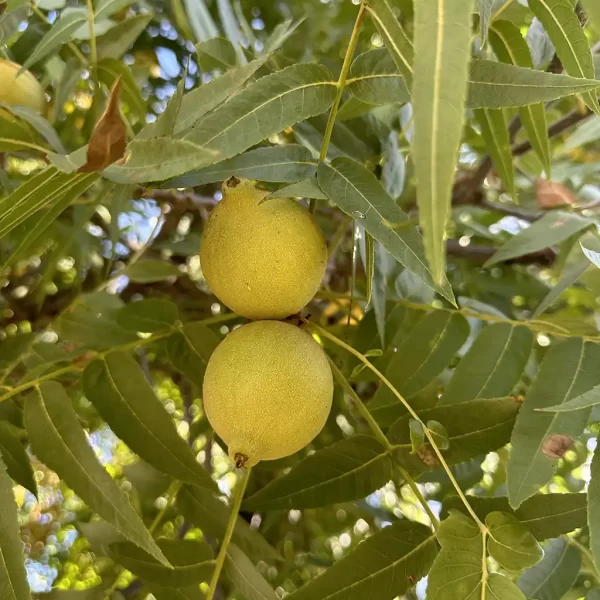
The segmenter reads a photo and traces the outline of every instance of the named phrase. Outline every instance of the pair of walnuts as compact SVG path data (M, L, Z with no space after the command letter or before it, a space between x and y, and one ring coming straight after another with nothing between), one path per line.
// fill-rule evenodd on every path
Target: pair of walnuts
M233 331L216 349L207 366L203 389L206 416L217 434L227 443L230 457L240 466L251 466L262 460L273 460L293 454L311 442L322 429L331 409L333 390L332 374L324 351L310 335L295 325L278 320L300 312L318 291L326 269L327 249L323 236L309 212L294 200L285 198L266 199L268 192L256 188L252 182L233 177L224 183L223 199L212 212L204 231L200 254L202 272L218 299L233 311L255 321Z

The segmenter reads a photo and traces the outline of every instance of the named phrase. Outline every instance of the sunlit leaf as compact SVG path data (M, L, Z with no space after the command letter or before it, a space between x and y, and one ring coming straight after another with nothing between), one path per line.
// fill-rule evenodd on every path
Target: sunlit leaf
M110 556L117 562L144 580L158 584L162 586L178 588L200 583L210 578L215 564L211 548L206 543L188 540L168 540L164 539L157 542L161 550L170 563L177 566L170 568L165 566L135 545L128 542L118 542L110 545Z
M429 570L437 553L436 539L429 529L417 523L401 520L372 535L359 544L318 577L302 588L289 596L290 600L346 600L353 595L358 598L366 597L390 600L404 593Z
M199 387L202 387L206 366L213 352L221 340L212 330L206 327L201 323L187 323L177 332L171 335L167 343L167 348L169 359L175 368Z
M462 132L467 94L468 66L470 57L471 17L472 0L442 0L436 4L419 2L415 4L415 40L414 83L412 87L413 114L415 131L412 152L417 179L417 199L419 210L419 221L423 231L426 257L432 271L433 279L440 286L445 279L445 250L446 226L450 213L451 191Z
M226 70L237 67L239 55L233 45L228 39L220 37L216 37L196 44L196 49L199 68L206 73L217 69Z
M97 50L99 59L102 61L106 59L120 59L131 47L145 30L153 18L152 14L138 14L123 20L117 24L104 34L98 37L97 42ZM109 4L107 1L107 9Z
M224 105L208 115L194 126L184 137L185 141L190 142L208 151L217 152L222 159L226 159L242 152L273 134L308 118L325 112L331 105L335 97L335 87L331 73L325 67L315 64L298 64L273 74L262 78L238 94Z
M522 573L517 582L518 586L528 598L535 598L539 600L551 600L564 597L574 584L579 574L582 562L580 551L568 542L566 538L557 538L549 541L544 547L544 557L540 563Z
M119 310L116 314L116 320L123 328L129 331L140 332L156 332L168 329L176 323L179 317L177 306L170 301L156 298L149 298L140 301L131 303Z
M532 318L537 318L544 312L567 290L572 287L590 267L589 262L585 259L581 259L565 268L558 282L552 286L549 292L538 306L533 314Z
M332 201L344 212L358 221L364 229L378 241L392 256L449 300L455 300L446 278L439 286L435 283L433 274L425 260L422 238L407 216L390 197L375 176L359 163L347 158L337 158L329 165L321 163L318 169L318 177L319 185Z
M83 376L83 384L86 395L113 430L135 453L158 470L181 480L212 489L216 487L207 471L196 460L188 445L178 433L164 406L156 396L137 362L130 354L122 352L114 352L107 355L102 359L91 362L86 369Z
M490 43L499 60L506 63L533 69L534 66L527 43L516 25L508 21L497 21L491 24L490 33ZM542 162L548 176L550 176L550 146L547 131L547 122L545 108L542 103L533 103L518 109L521 120L534 149Z
M20 536L17 509L14 498L12 482L6 471L4 463L0 458L0 586L3 600L31 600L31 595L24 563L23 546Z
M84 14L77 12L70 12L58 18L52 25L50 29L37 45L30 53L21 69L26 69L40 61L46 57L70 39L72 33L87 21Z
M232 176L243 177L268 182L296 182L307 179L314 178L316 174L317 161L313 159L311 152L306 147L291 144L282 146L266 147L250 151L228 160L220 162L199 171L193 171L165 183L165 187L177 188L182 187L192 187L225 180Z
M391 56L403 75L409 89L412 85L413 75L413 56L415 51L411 41L397 19L393 12L390 0L371 0L367 6L367 10L375 23Z
M560 211L554 211L545 215L513 237L500 248L486 264L488 267L528 253L535 252L559 243L571 236L590 227L592 221L578 215Z
M600 81L556 74L481 59L471 61L469 80L469 91L467 103L470 108L490 108L517 107L538 102L546 102L577 93L583 93L600 87Z
M0 454L5 465L8 473L11 478L37 496L38 490L33 471L30 459L22 440L22 435L24 432L8 422L2 421L0 424Z
M392 473L391 459L385 448L376 438L364 435L355 435L316 452L302 461L287 474L264 487L245 501L244 506L247 510L260 511L287 509L314 508L363 498L372 492L382 487L391 479Z
M163 564L168 564L165 558L140 518L132 507L126 494L120 489L97 459L87 440L64 388L56 382L44 382L27 399L25 405L24 422L34 451L37 457L53 470L85 501L88 506L117 529L123 535Z
M516 517L510 514L501 512L492 512L487 515L485 522L489 532L488 547L489 553L501 566L510 571L518 571L536 564L541 560L544 554L541 547L528 527L520 522Z
M448 450L442 452L447 463L453 465L497 449L508 443L519 408L519 403L510 398L472 400L465 403L436 407L417 412L420 419L426 423L432 420L442 423L447 432ZM412 444L410 436L410 415L404 415L389 428L388 437L392 443L398 446L394 453L395 459L413 474L439 467L439 462L433 450L428 446L422 447L415 455L411 454Z
M476 598L496 598L504 600L525 600L525 597L513 581L497 573L482 572L485 565L485 548L478 525L471 518L453 510L449 517L442 522L437 534L442 549L435 561L428 577L427 600L468 600Z
M267 197L266 199L296 197L323 200L327 200L328 196L322 191L318 184L317 179L313 177L296 183L285 186L274 192Z
M566 72L574 77L589 78L595 78L595 71L589 44L574 7L569 0L529 0L530 8L543 25L553 42L558 56ZM582 95L584 101L591 110L600 114L600 108L596 94L589 93Z
M357 98L363 102L374 105L405 103L411 99L404 79L400 74L391 54L385 49L374 49L358 56L352 64L347 83L349 91Z
M224 573L235 589L241 592L246 600L277 600L278 596L246 555L235 544L231 544L228 549L224 569Z
M132 264L127 267L124 273L131 281L138 283L149 283L167 280L181 276L182 272L176 266L171 263L164 261L152 259L145 259Z
M515 512L511 509L507 497L488 498L469 496L469 502L480 519L484 521L489 513L497 511L514 515L522 523L528 526L537 540L541 541L568 533L578 528L584 527L587 522L587 495L582 493L557 493L537 495L526 500ZM445 508L459 510L466 514L466 510L459 497L453 497L444 501Z
M535 410L564 403L580 395L600 383L600 372L595 366L600 359L600 346L576 337L551 346L542 363L518 416L511 440L512 449L507 469L508 481L508 494L512 508L518 508L523 501L530 497L549 481L556 471L558 459L568 448L568 441L572 441L580 435L587 422L590 409L565 413L548 413Z
M404 339L392 356L385 370L385 375L395 388L406 398L410 398L422 390L444 370L467 339L469 332L469 324L462 315L448 311L435 311L425 316ZM407 411L393 393L385 386L381 386L369 404L369 409L381 425L390 424Z
M509 395L521 378L531 352L533 341L533 335L528 327L501 323L487 325L477 337L473 344L456 369L438 404L452 404L480 398L493 398Z

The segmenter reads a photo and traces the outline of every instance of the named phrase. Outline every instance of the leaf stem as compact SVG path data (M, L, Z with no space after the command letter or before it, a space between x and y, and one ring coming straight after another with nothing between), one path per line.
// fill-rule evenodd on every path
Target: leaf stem
M37 386L43 382L56 379L64 375L80 372L85 369L85 364L71 365L61 368L22 384L8 389L6 393L0 396L0 403L13 397L24 391L26 391ZM125 351L166 338L178 331L179 327L174 327L171 329L157 333L145 339L141 338L122 345L113 347L103 352L93 354L93 359L103 357L114 352ZM193 322L208 325L216 324L239 318L238 314L232 313L229 313Z
M226 530L217 558L215 568L206 597L206 600L213 600L216 589L225 560L229 544L230 544L235 526L249 479L251 468L246 468L241 479L238 483L234 491L232 507Z
M334 127L337 115L340 105L354 54L357 44L362 23L365 17L366 11L366 3L361 1L358 14L353 29L337 84L337 94L331 109L329 116L320 153L320 161L325 162ZM310 205L310 212L314 214L316 207L316 201L311 198Z
M391 458L395 462L393 453L394 447L389 441L382 430L369 411L362 400L332 359L328 355L328 360L335 378L343 389L352 399L355 407L369 426L375 436L382 444L390 454ZM439 522L426 501L416 483L409 473L401 466L397 465L400 472L428 515L435 530L439 527Z
M97 77L96 70L98 59L96 38L95 31L95 24L94 19L95 17L93 4L93 0L86 0L87 4L87 16L90 38L90 53L92 66L94 73L94 77Z
M404 406L413 418L423 425L424 432L438 459L467 510L482 532L487 532L487 528L479 518L471 506L455 478L444 457L428 428L411 406L384 375L361 353L332 334L325 329L313 323L309 323L308 327L312 329L319 335L326 338L355 356L380 379L383 384L387 386L390 390Z

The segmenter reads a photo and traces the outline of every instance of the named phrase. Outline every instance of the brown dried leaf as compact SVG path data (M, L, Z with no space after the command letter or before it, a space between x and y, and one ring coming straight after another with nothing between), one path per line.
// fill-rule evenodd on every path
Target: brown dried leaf
M545 209L557 208L577 204L577 199L573 192L563 185L559 183L539 178L536 181L536 195L538 207Z
M551 458L562 458L568 449L573 445L574 441L569 436L561 434L553 434L544 440L542 447L542 453Z
M79 172L93 172L100 171L122 158L125 154L127 142L127 132L120 113L119 106L121 77L119 77L115 82L111 90L107 105L105 110L95 127L88 145L87 160L86 164L79 168Z

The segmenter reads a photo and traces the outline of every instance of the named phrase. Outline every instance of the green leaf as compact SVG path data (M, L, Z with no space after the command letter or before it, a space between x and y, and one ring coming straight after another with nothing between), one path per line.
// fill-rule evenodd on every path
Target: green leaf
M596 28L600 28L600 5L594 0L582 0L583 7L584 7L586 12L589 16L592 22Z
M24 421L34 453L42 461L60 477L95 512L115 527L117 531L164 564L168 563L140 518L131 505L127 496L116 484L97 459L87 440L70 400L62 386L55 382L43 382L25 401Z
M487 41L488 31L493 14L505 3L505 0L479 0L480 29L481 35L481 46L484 47Z
M222 160L241 153L270 136L308 118L325 112L333 103L336 93L335 83L329 70L320 65L307 63L295 65L260 79L236 95L224 105L208 115L198 123L184 136L184 140L199 146L208 151L218 152Z
M95 7L94 19L97 21L110 16L116 12L133 4L135 0L98 0Z
M385 375L394 387L405 397L409 399L417 394L441 374L467 339L469 334L469 324L461 314L449 311L434 311L423 317L403 340L387 365ZM383 426L392 422L407 411L387 386L380 386L369 405L369 409L378 422Z
M86 17L78 12L70 12L58 18L52 25L50 29L31 52L22 67L22 70L28 69L32 66L46 57L66 42L70 40L71 34L86 22Z
M310 151L303 146L290 144L289 145L261 148L250 151L228 160L220 162L199 171L193 171L165 183L164 187L174 188L198 186L226 180L233 175L267 182L296 182L301 180L315 178L317 163L313 158Z
M410 95L403 77L398 73L397 66L387 49L380 48L371 50L358 56L352 64L347 82L348 89L353 96L365 103L374 105L397 104L410 102Z
M595 78L595 71L590 46L574 7L569 0L530 0L529 7L540 21L549 35L554 45L558 56L566 72L574 77ZM583 100L592 111L600 114L600 108L596 94L589 93L582 95Z
M547 102L577 93L583 93L600 87L600 81L573 77L545 72L486 60L473 60L471 63L469 79L470 84L467 105L471 108L492 108L517 107L539 102Z
M448 450L450 443L449 437L446 429L440 422L433 420L427 420L426 426L435 443L440 450ZM411 443L412 449L411 454L414 454L414 444L411 435Z
M515 187L513 161L511 149L511 143L508 130L508 122L506 114L503 109L477 109L475 112L476 119L480 126L482 135L487 149L492 158L494 166L500 177L503 181L508 192L516 203L518 199Z
M595 564L600 563L600 449L598 442L595 450L591 465L591 478L588 489L588 524L590 532L590 544Z
M543 550L530 530L515 517L511 514L500 512L492 512L487 515L485 522L489 532L488 547L489 553L501 566L510 571L519 571L525 568L531 567L538 563L544 555Z
M560 280L556 284L552 286L550 290L536 309L531 318L536 319L560 297L562 293L571 288L590 267L589 262L585 258L566 267L561 275Z
M87 347L97 349L105 349L130 343L138 339L137 335L122 328L116 321L116 314L123 304L119 297L111 296L116 299L115 306L96 306L89 296L82 296L75 309L64 313L57 320L54 327L60 338Z
M564 538L557 538L549 541L544 547L544 557L540 563L522 573L517 582L518 586L528 598L536 598L536 600L553 600L557 598L563 598L575 583L580 571L582 562L580 551L571 544Z
M154 124L154 132L156 138L169 137L173 134L176 122L181 108L187 76L187 70L184 76L179 82L175 92L169 101L164 111L159 115Z
M321 575L297 591L287 596L291 600L346 600L351 597L360 598L376 598L380 600L389 600L402 595L417 581L426 574L434 561L437 551L436 539L429 529L416 523L403 520L398 521L372 535L331 566Z
M452 291L446 278L438 287L434 280L433 274L425 260L422 238L416 228L385 190L375 176L362 165L348 158L337 158L329 165L321 163L318 168L318 181L321 188L327 195L342 211L356 219L365 230L375 239L398 261L450 301L454 302Z
M27 489L36 496L38 492L37 485L34 478L33 470L30 459L21 439L22 430L5 421L0 421L0 453L9 476L19 484Z
M441 0L435 4L418 2L415 6L415 74L412 89L413 113L415 131L412 146L412 152L417 180L417 201L419 209L419 220L424 236L425 254L435 282L440 286L445 280L446 257L445 252L446 226L451 208L451 195L463 125L467 92L468 67L470 55L471 19L472 0Z
M206 489L193 487L185 485L179 495L177 503L179 509L186 519L201 529L207 535L222 539L225 532L230 512L228 507L213 493ZM258 560L277 561L282 559L279 553L255 530L242 518L238 517L233 534L233 542L248 555Z
M600 268L600 253L585 247L581 243L581 248L583 252L586 257L592 264L598 268Z
M186 8L186 14L189 19L192 28L197 40L201 42L214 37L218 36L218 29L210 13L205 4L204 0L184 0Z
M392 478L392 466L391 459L384 446L376 438L365 435L355 435L316 452L303 460L287 474L272 481L244 502L244 509L257 512L271 510L313 508L349 501L361 499L385 485Z
M132 113L136 115L138 120L144 124L148 110L146 102L142 96L136 80L131 69L123 62L117 58L111 57L106 57L98 62L97 71L99 80L111 89L119 78L121 82L121 98L128 106Z
M20 362L24 354L26 354L36 338L35 333L25 333L4 339L0 345L0 371L10 370Z
M55 588L49 593L44 595L44 600L104 600L106 596L106 590L104 590L102 584L85 590L67 590Z
M120 59L131 47L145 30L152 20L152 14L137 14L118 23L107 32L97 38L97 46L98 58L102 61L106 59Z
M206 366L213 352L221 340L216 334L201 323L187 323L177 332L170 336L167 342L167 348L169 359L175 368L179 371L189 380L202 388Z
M64 153L65 149L56 131L46 119L31 108L16 105L10 106L0 103L2 107L29 124L34 129L45 139L56 152Z
M552 406L547 407L542 410L545 412L552 412L557 413L575 411L592 408L600 403L600 385L597 385L586 392L566 402Z
M267 199L280 198L292 198L294 197L327 200L328 196L323 192L319 186L316 178L311 178L281 188L267 197Z
M390 0L370 0L367 9L383 39L385 44L398 68L403 75L409 89L412 85L413 77L413 62L414 50L413 45L394 14L392 8Z
M584 230L592 225L592 221L579 215L560 211L552 211L547 214L507 241L487 262L485 266L489 267L508 260L558 244L573 235Z
M497 573L486 574L485 580L482 565L485 565L485 549L479 527L473 520L459 512L452 511L449 517L441 523L436 535L442 547L428 576L427 600L468 600L478 598L485 598L507 600L526 600L513 581Z
M508 21L496 21L491 25L490 34L490 43L497 57L503 62L514 65L533 69L533 63L527 43L516 25ZM550 146L547 130L547 123L545 107L541 102L527 105L519 109L519 115L533 147L541 161L549 178L551 173Z
M178 433L169 415L161 402L156 396L138 363L130 354L122 352L114 352L106 355L103 359L92 361L87 367L83 376L83 384L86 395L113 430L135 453L158 470L181 480L210 489L215 489L215 485L208 472L196 460L188 445Z
M459 403L479 398L495 398L509 395L520 380L530 355L533 343L533 335L530 329L525 326L517 326L506 323L495 323L484 328L457 367L438 404L442 405Z
M376 243L373 237L364 230L365 242L365 263L366 283L367 287L366 294L366 306L368 307L371 303L373 296L373 284L375 275L376 259L375 257Z
M31 600L31 594L24 565L23 546L20 535L17 510L14 497L12 481L6 472L5 464L0 458L0 588L2 592L2 600Z
M200 168L213 163L218 159L218 152L204 148L199 145L186 140L163 137L148 139L135 139L128 144L126 154L122 163L114 163L102 172L110 180L120 184L138 183L150 181L163 181L180 175L190 170Z
M150 283L167 280L174 277L176 278L184 274L174 264L160 260L152 259L144 259L128 266L125 270L123 274L127 276L132 281L136 283Z
M171 568L167 567L157 561L153 557L130 542L118 542L110 545L110 555L113 560L144 580L166 587L178 588L199 584L209 579L214 569L215 564L211 548L206 543L188 540L170 540L165 539L157 541L158 545L171 564L178 565Z
M61 174L55 168L50 167L25 182L11 194L0 200L0 236L3 237L37 211L46 207L52 207L67 193L82 182L87 181L90 185L97 179L97 175L91 174Z
M224 573L227 578L235 589L242 593L245 600L277 600L278 597L269 584L258 571L247 556L234 544L231 544L228 549L224 569Z
M453 465L497 449L508 443L520 405L511 398L499 398L495 399L478 399L458 404L436 407L416 412L423 422L434 420L443 424L446 429L449 444L447 449L443 454L447 463ZM410 437L410 415L406 415L394 423L390 428L387 436L391 443L398 446L394 452L394 459L414 475L439 466L434 453L428 445L420 449L416 456L411 454L412 445Z
M237 66L239 55L232 43L228 39L220 37L216 37L199 43L196 46L198 65L203 72L210 72L218 69L226 71Z
M484 498L473 496L468 497L470 504L480 519L484 521L489 513L497 511L514 515L520 522L529 527L537 540L541 541L568 533L578 528L584 527L587 522L587 495L580 493L555 493L534 496L524 502L516 511L511 510L507 497ZM444 500L444 509L458 509L467 515L466 510L459 497L454 497Z
M61 180L62 185L55 189L54 193L45 198L45 204L50 207L41 217L38 211L21 223L12 236L13 248L11 252L4 262L0 262L0 273L5 268L25 258L28 252L32 251L36 245L42 240L47 230L69 206L83 195L97 181L97 176L92 173L74 177L68 176L60 176L54 181Z
M171 328L179 320L179 312L176 304L167 300L150 298L131 303L119 310L116 314L117 323L127 331L140 332L156 332Z
M577 338L552 345L546 354L519 414L511 439L512 449L507 469L508 485L508 496L511 504L515 509L525 500L534 494L551 479L557 469L558 457L562 456L572 442L581 434L587 423L589 410L583 410L571 413L543 413L536 410L569 401L600 383L600 372L596 367L600 358L600 346Z

